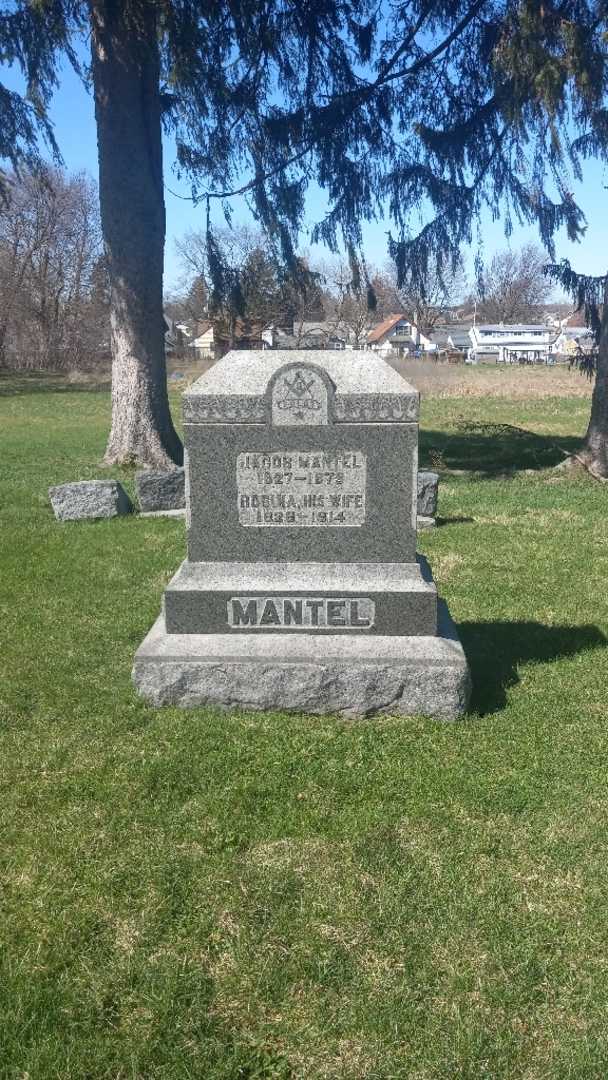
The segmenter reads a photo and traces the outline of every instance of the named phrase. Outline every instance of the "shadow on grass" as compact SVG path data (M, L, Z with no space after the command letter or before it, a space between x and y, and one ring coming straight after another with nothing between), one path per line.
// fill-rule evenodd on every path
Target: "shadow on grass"
M91 381L71 382L63 374L36 371L28 372L0 371L0 398L28 394L73 393L109 391L111 385L109 373L106 378L91 378Z
M440 516L436 518L436 527L440 527L457 524L467 524L474 523L475 519L470 516L460 516L456 515L451 517L442 517Z
M510 474L523 469L539 470L553 467L563 461L564 455L561 450L570 453L580 447L581 439L570 436L544 436L506 424L464 424L453 431L420 430L420 453L421 467L479 472L489 477Z
M459 624L458 631L470 665L473 685L472 710L482 715L498 711L506 705L508 688L519 683L518 666L530 663L547 663L596 649L605 648L608 642L603 632L594 625L570 626L566 625L550 626L530 621L509 622L465 622Z

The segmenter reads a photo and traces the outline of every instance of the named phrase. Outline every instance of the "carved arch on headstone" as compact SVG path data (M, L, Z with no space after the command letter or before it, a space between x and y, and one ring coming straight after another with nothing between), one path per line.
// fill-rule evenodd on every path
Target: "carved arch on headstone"
M324 369L315 364L304 361L293 361L283 366L275 372L269 381L266 392L266 397L269 421L274 426L305 427L334 424L334 398L336 387Z

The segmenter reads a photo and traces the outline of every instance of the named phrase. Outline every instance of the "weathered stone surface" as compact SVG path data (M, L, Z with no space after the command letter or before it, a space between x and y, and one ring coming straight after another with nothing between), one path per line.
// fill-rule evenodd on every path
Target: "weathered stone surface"
M56 519L61 521L102 518L108 518L131 513L133 506L126 492L119 482L106 480L92 480L64 484L49 488L49 496Z
M316 562L413 562L415 557L418 392L375 354L269 350L231 353L198 379L184 397L185 439L188 455L189 499L188 552L189 561L306 561L313 541Z
M416 510L415 468L418 434L417 424L343 424L303 428L256 425L185 424L184 433L189 452L190 525L188 531L188 556L191 561L308 561L313 543L317 562L414 562L416 546ZM290 500L298 504L294 525L289 525ZM336 496L342 501L335 511L327 504ZM338 489L334 478L341 472L346 480ZM244 465L249 460L251 479L247 484ZM303 489L298 491L299 477L306 477ZM251 523L245 524L248 502ZM304 499L310 504L306 510L301 509Z
M189 388L183 398L184 420L189 423L266 423L272 418L271 393L274 379L278 372L304 364L310 368L313 364L334 389L332 409L336 423L417 422L419 414L419 393L372 351L345 352L326 350L273 350L234 350L214 365Z
M434 528L436 525L436 519L433 517L428 517L419 515L417 519L417 526L418 530Z
M165 590L165 616L167 632L175 634L221 634L231 630L242 632L300 634L357 634L363 631L379 635L403 635L405 626L409 636L435 634L437 624L437 593L427 561L420 556L418 562L410 564L346 563L272 563L184 562Z
M185 476L183 466L171 470L163 471L142 470L136 473L135 480L137 496L141 511L146 512L169 510L175 510L185 508Z
M419 517L427 517L431 518L435 517L437 509L438 496L439 474L431 471L419 471L417 479L417 512Z
M266 635L247 634L237 637L226 634L183 635L167 634L162 614L136 653L132 676L139 693L152 705L213 706L224 709L276 710L318 714L338 714L354 718L377 714L402 715L425 715L453 721L465 712L470 698L470 678L467 663L453 623L442 603L437 635L425 637L377 637Z

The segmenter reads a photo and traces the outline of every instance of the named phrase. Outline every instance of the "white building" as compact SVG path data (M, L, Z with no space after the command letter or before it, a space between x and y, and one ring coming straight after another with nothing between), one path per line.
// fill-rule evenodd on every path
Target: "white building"
M471 346L468 357L469 362L476 363L483 356L494 359L499 363L519 363L551 362L556 333L554 329L541 324L504 324L485 324L474 326L469 331Z
M394 349L400 352L411 352L416 345L415 336L416 329L404 315L396 314L386 318L367 334L367 344L370 349L384 353L389 353Z
M201 326L201 332L191 343L197 358L212 358L214 354L214 332L212 324L210 322Z

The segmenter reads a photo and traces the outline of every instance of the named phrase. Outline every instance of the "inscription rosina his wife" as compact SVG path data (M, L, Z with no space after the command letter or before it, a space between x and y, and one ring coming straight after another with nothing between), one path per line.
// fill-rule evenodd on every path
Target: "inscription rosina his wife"
M358 527L365 522L365 509L367 456L359 451L333 453L295 451L257 453L247 452L237 455L237 493L239 520L241 526L326 527Z

